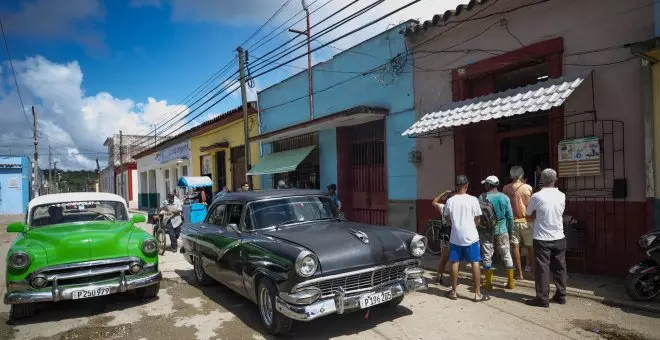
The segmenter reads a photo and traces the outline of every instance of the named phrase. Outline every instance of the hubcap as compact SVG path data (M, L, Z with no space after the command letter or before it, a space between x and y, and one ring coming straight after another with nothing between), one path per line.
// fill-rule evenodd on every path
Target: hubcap
M259 300L261 316L265 324L269 326L272 324L273 316L273 310L272 301L269 293L267 289L263 287L260 292L260 298Z

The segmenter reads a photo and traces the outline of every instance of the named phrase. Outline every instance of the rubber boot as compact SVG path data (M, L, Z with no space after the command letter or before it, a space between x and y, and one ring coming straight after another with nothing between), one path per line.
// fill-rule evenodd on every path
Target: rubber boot
M509 289L514 289L515 287L515 269L507 269L507 283L506 288Z
M483 286L485 289L492 290L493 288L493 283L494 269L488 269L486 270L485 271L485 282Z

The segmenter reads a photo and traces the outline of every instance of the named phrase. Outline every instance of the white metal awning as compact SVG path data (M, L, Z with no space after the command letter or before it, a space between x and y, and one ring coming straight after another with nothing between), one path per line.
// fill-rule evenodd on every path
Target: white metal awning
M548 110L553 107L561 106L579 85L589 76L590 72L573 76L551 79L534 84L489 95L449 104L439 111L427 114L405 131L401 135L412 137L424 136L455 127L488 120L514 116L532 112Z

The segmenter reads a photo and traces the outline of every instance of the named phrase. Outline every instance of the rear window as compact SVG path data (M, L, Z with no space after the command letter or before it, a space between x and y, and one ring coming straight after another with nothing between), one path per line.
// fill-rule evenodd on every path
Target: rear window
M128 220L128 215L124 205L120 202L114 201L73 201L69 202L62 202L37 206L33 208L30 214L30 227L41 227L51 225L66 223L101 221L124 221Z

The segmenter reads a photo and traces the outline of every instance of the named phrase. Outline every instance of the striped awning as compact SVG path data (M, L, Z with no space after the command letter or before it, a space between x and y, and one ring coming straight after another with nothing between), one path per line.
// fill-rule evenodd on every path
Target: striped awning
M402 134L403 136L416 137L428 135L456 127L489 120L515 116L527 113L548 110L553 107L561 106L579 85L589 76L590 72L574 76L551 79L534 84L489 95L449 104L440 111L429 113L424 116Z

